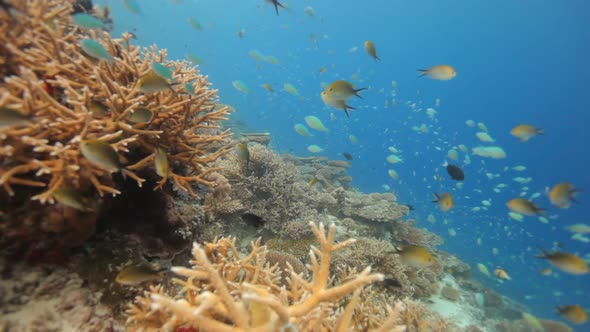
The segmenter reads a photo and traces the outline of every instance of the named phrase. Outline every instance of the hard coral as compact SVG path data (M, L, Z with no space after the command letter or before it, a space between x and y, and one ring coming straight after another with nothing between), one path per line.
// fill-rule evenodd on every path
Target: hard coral
M304 181L296 166L288 162L268 148L259 144L251 143L249 147L250 160L247 166L236 155L230 154L227 158L217 161L216 166L220 168L217 172L229 181L229 190L222 195L211 194L206 197L206 205L212 219L229 219L230 223L239 221L242 213L256 216L260 219L263 228L281 236L292 237L298 237L310 235L309 230L306 226L308 220L317 220L320 212L325 208L336 205L336 199L329 194L321 192ZM228 203L233 208L227 209Z
M354 218L362 221L381 222L390 222L398 220L408 212L408 206L397 204L395 195L388 193L381 193L363 194L350 192L346 197L343 209L343 213L345 216Z
M286 329L301 331L321 330L338 331L364 331L369 328L378 331L404 331L404 326L395 327L402 306L398 303L393 310L382 303L377 313L359 305L362 288L382 278L379 274L371 274L369 267L360 273L352 273L341 284L333 284L333 277L329 271L332 253L352 244L354 239L334 244L335 230L334 224L326 231L321 223L318 227L312 223L311 227L320 245L318 249L313 246L310 255L311 280L308 281L291 270L287 287L281 287L277 269L264 265L266 249L253 242L252 252L242 259L235 248L235 241L225 238L202 247L196 244L193 251L192 269L180 267L173 268L173 272L180 276L176 281L183 289L177 297L168 296L162 288L154 287L136 300L129 310L128 324L131 331L173 330L179 328L214 331L277 331Z
M0 128L0 195L3 203L0 209L7 211L1 216L9 221L21 219L33 210L44 209L43 204L55 202L57 189L74 188L88 208L96 213L99 198L106 194L121 194L121 182L112 176L113 169L105 169L85 158L81 152L81 141L90 139L108 143L120 157L124 173L141 187L145 177L154 181L159 179L156 188L160 188L170 181L178 188L196 196L192 184L212 185L206 176L215 170L208 165L228 151L231 132L219 130L219 122L225 119L229 108L215 108L217 97L207 81L189 62L166 61L166 52L155 47L142 49L130 43L131 34L124 34L122 39L113 40L107 32L82 29L72 23L71 16L73 0L38 0L18 1L6 1L14 10L0 10L0 72L6 76L0 84L0 107L20 112L28 120L18 125ZM142 78L152 74L153 63L160 63L170 69L175 82L185 89L173 86L158 92L143 92L139 83ZM90 57L82 49L81 42L87 39L95 40L104 47L110 58L98 60ZM170 164L169 171L160 178L153 169L157 147L163 151ZM132 113L147 108L152 116L141 124L132 120ZM15 237L25 237L20 230L12 228ZM39 221L31 221L30 228L38 228ZM66 223L75 224L77 218L70 218ZM9 229L15 225L2 224Z

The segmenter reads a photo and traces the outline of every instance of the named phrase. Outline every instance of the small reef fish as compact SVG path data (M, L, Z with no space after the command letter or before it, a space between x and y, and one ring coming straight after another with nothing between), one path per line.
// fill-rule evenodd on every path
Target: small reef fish
M445 162L442 166L446 167L447 172L451 178L452 179L458 181L463 181L464 179L464 174L463 170L459 167L455 165Z
M584 224L574 224L565 227L568 231L580 234L586 234L590 233L590 225Z
M257 61L264 61L265 57L265 55L261 52L258 50L250 50L248 53L251 58Z
M76 189L67 187L62 187L53 191L53 196L56 200L60 204L83 212L92 211L92 209L88 207L88 204L84 198Z
M246 30L243 28L241 29L236 33L239 38L244 38L246 34Z
M326 106L336 108L334 109L344 110L347 117L347 118L351 117L349 115L349 110L355 110L357 109L346 104L346 100L343 100L335 98L329 95L326 91L322 91L321 96L322 100Z
M342 154L345 158L345 159L349 160L349 161L353 159L353 157L350 153L344 152Z
M513 128L510 132L510 134L518 138L519 138L520 142L525 142L532 138L533 137L539 134L544 134L544 130L540 128L537 128L531 125L526 124L522 124Z
M452 149L448 151L447 156L451 159L455 161L458 161L459 159L459 153L454 149Z
M246 83L240 80L234 80L236 81L232 81L232 86L239 91L245 93L249 93L250 90Z
M154 62L151 67L154 73L155 73L168 80L173 81L174 79L172 75L172 73L169 68L168 68L162 64L157 62Z
M162 148L157 148L155 152L154 162L155 170L156 168L156 173L163 178L167 178L168 177L169 169L169 164L166 153L165 152Z
M150 123L153 117L153 112L147 108L143 107L138 107L140 108L135 109L132 113L128 114L127 119L128 120L133 123L137 124L138 123Z
M279 7L284 8L286 7L277 0L265 0L266 2L271 3L274 5L277 17L279 14Z
M526 166L519 165L511 168L514 170L517 171L525 171L527 169Z
M88 55L99 60L105 60L111 64L114 59L110 54L98 41L91 39L86 39L81 41L81 47L84 52Z
M195 19L191 17L187 19L188 22L195 30L200 31L202 30L202 27L200 23Z
M99 140L88 139L80 141L80 148L82 155L92 163L103 169L110 171L122 171L124 175L125 170L121 163L121 157L110 144Z
M136 14L140 15L141 14L141 10L136 0L123 0L124 3L127 9L133 13Z
M265 84L262 84L262 87L266 90L272 93L276 93L275 92L271 85L267 83L263 83Z
M107 115L110 111L108 107L101 101L96 99L92 99L90 102L89 109L92 115L96 117L101 117Z
M323 151L323 149L317 145L311 145L307 147L307 150L312 153L319 153Z
M586 262L581 258L574 254L563 252L547 252L541 248L539 248L543 254L535 257L542 259L546 259L554 266L565 272L576 275L589 274L589 268Z
M433 193L433 194L435 198L432 202L434 203L438 203L439 208L444 212L446 212L452 208L454 204L453 201L452 196L448 193L442 193L438 194L434 192Z
M296 96L299 95L298 91L292 84L288 83L285 83L283 87L285 91L292 95Z
M191 61L193 64L198 65L203 64L204 62L201 58L193 54L189 53L187 54L186 55L187 59Z
M236 146L236 152L239 159L246 163L246 167L247 169L250 161L250 153L248 147L246 143L237 143Z
M515 198L507 202L507 207L512 211L520 214L529 216L538 215L544 213L545 209L537 207L534 203L524 198Z
M356 96L362 99L362 96L358 93L361 91L366 90L366 88L362 88L356 89L353 84L345 80L336 80L329 85L325 90L328 95L332 98L339 100L345 100L353 96Z
M407 265L418 268L422 268L427 267L433 264L435 260L434 256L425 248L421 246L413 245L402 245L396 253L400 256L401 260Z
M72 20L77 26L89 29L105 29L107 28L104 22L103 22L99 19L91 15L84 13L77 13L73 15L72 16Z
M297 133L302 136L308 137L309 136L313 136L305 125L299 123L294 125L294 128Z
M422 73L417 77L427 76L432 79L445 81L455 78L457 74L454 68L448 65L437 65L426 69L417 69Z
M368 55L376 61L380 61L380 59L377 55L376 48L373 42L368 40L364 42L364 48Z
M494 272L495 276L499 278L499 279L506 280L511 280L510 276L508 274L504 269L498 268L499 269L495 269Z
M140 91L144 93L154 93L169 89L174 92L175 92L172 86L178 83L169 83L166 79L159 75L153 72L150 73L144 76L139 79L137 85Z
M309 186L311 186L315 185L316 181L317 183L317 178L315 175L309 182Z
M353 144L357 144L359 142L358 138L354 135L349 135L349 137L348 137L350 142Z
M159 274L167 269L156 270L144 264L138 265L132 265L124 267L117 275L115 279L116 282L122 285L129 286L136 286L148 281L158 280L161 276Z
M478 132L477 131L476 136L480 141L487 143L492 143L496 141L486 132Z
M551 268L545 268L539 271L539 272L541 275L548 276L552 275L553 272Z
M396 155L392 154L385 158L388 163L395 164L402 162L403 162L403 159Z
M545 331L545 329L539 319L533 315L525 312L523 312L522 315L524 322L534 329L534 331Z
M271 55L267 55L266 57L265 55L265 61L270 64L275 65L279 64L281 62L275 56Z
M305 116L304 119L307 125L312 128L318 131L324 132L328 132L328 130L324 125L320 119L315 116Z
M477 146L479 147L472 148L472 153L479 156L484 157L496 159L501 159L506 158L506 154L504 150L500 147L496 146Z
M315 12L313 8L310 6L308 6L304 8L304 13L310 17L314 17L315 16Z
M567 182L561 182L552 188L549 193L549 197L551 204L560 208L569 208L572 202L578 203L575 198L575 194L581 190L576 188L571 184Z
M8 128L9 127L26 125L30 123L30 118L29 116L11 108L2 106L0 109L0 129Z
M560 306L556 308L557 312L565 319L575 324L584 324L588 319L587 313L585 311L581 306L577 305L568 305L564 306Z
M490 277L490 275L489 271L486 266L481 263L477 263L477 267L480 272L488 277Z

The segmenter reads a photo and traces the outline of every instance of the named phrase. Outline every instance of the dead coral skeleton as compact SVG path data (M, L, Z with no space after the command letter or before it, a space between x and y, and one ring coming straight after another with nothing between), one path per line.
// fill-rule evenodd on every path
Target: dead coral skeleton
M370 310L373 306L360 306L361 291L366 286L383 278L381 274L372 274L369 267L360 273L352 272L340 283L335 283L330 268L331 254L354 243L354 238L334 244L336 226L331 225L327 231L321 223L317 225L309 223L319 243L319 248L312 247L310 253L310 280L306 280L303 275L294 273L292 267L288 268L290 275L287 281L288 286L280 286L280 273L275 266L264 265L266 248L253 242L253 250L244 258L240 258L235 246L235 239L224 238L202 246L195 244L193 252L192 268L176 267L171 270L182 278L175 279L182 289L177 297L168 296L161 287L153 287L130 306L128 324L131 331L153 331L158 330L171 331L179 327L201 330L229 332L256 330L261 331L277 331L286 329L301 331L404 331L406 327L398 326L397 321L403 306L398 301L393 308L381 303L379 311Z
M179 188L197 196L190 184L212 185L205 177L214 170L207 166L229 150L230 131L219 131L219 122L226 119L228 108L215 109L217 91L211 89L206 77L201 75L188 61L166 61L166 51L152 47L143 49L130 43L131 34L124 34L122 39L113 40L107 32L82 29L73 25L70 15L73 1L40 0L6 1L16 10L10 11L0 10L0 53L6 59L0 63L1 71L6 77L0 84L0 107L18 111L29 120L24 124L0 129L0 187L10 195L15 195L15 185L42 188L32 198L43 203L54 202L56 189L63 187L74 187L90 194L120 194L111 178L111 172L94 164L82 155L80 145L82 140L93 139L108 143L121 158L130 161L123 170L141 186L143 180L137 173L145 170L153 172L156 148L162 149L170 163L169 172L163 175L156 188L160 188L169 180ZM152 66L157 62L169 68L176 85L158 92L146 92L141 90L140 79L152 73ZM113 61L93 59L83 52L81 42L86 39L96 40L109 54ZM141 108L147 108L152 114L149 120L137 124L128 117Z

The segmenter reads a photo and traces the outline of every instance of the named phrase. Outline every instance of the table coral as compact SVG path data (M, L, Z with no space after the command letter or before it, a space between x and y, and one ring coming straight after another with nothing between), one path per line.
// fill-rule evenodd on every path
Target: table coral
M171 297L160 287L153 287L130 306L128 324L131 331L173 330L179 328L215 331L273 331L286 330L309 331L363 331L370 329L377 331L402 331L406 328L396 323L402 307L398 302L393 309L384 304L379 305L380 311L372 310L373 306L359 304L362 289L369 284L382 279L382 275L370 273L370 267L359 273L350 273L339 283L334 283L330 267L332 253L355 243L353 239L334 244L335 228L334 224L325 230L323 225L309 224L319 243L319 248L313 247L310 253L310 280L306 280L301 274L295 274L291 268L287 287L280 287L280 277L276 267L264 266L266 248L254 242L252 252L242 259L235 248L235 240L225 238L201 246L194 244L192 268L176 267L172 271L181 277L176 280L182 289L179 296Z

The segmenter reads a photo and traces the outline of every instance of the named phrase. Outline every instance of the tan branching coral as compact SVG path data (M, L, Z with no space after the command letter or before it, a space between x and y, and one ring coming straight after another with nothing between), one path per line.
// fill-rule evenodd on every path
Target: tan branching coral
M171 181L179 188L195 195L191 184L212 185L205 176L216 169L206 167L228 151L230 131L220 132L218 122L225 119L229 108L215 109L216 91L211 89L206 77L199 75L197 69L185 61L166 61L166 51L152 47L143 49L130 43L131 34L124 34L121 40L112 40L107 32L80 29L72 24L70 16L72 1L40 0L22 1L6 1L16 9L10 13L0 9L0 53L6 54L6 60L0 64L7 77L0 84L0 106L19 111L28 118L27 124L0 129L0 156L3 161L0 167L0 187L11 196L15 194L15 186L28 186L43 189L31 198L42 203L53 202L55 190L62 187L78 188L85 195L119 194L120 190L113 183L110 170L106 170L91 162L80 153L80 140L93 139L109 143L126 162L125 172L141 186L144 180L138 174L147 172L156 175L153 170L156 147L163 149L171 166L168 174L163 175L157 187ZM139 83L141 78L151 74L153 63L160 63L170 69L176 86L157 92L143 92ZM97 40L112 57L112 61L94 59L83 52L81 42L86 39ZM141 108L147 108L152 114L150 119L139 124L128 117Z
M192 268L176 267L172 271L181 277L175 281L182 287L177 297L168 296L161 287L154 287L138 298L128 311L128 325L131 331L153 331L157 330L172 331L179 327L191 328L201 331L277 331L286 330L309 331L404 331L405 327L397 326L397 320L403 305L397 303L393 309L382 302L379 310L371 311L369 305L360 306L361 292L364 287L383 278L381 274L372 274L369 267L360 273L352 272L339 283L335 283L330 268L331 254L354 243L353 239L334 244L335 228L334 224L326 231L323 225L309 224L319 243L319 248L312 247L310 253L310 281L289 269L290 275L287 286L280 287L280 270L265 263L266 248L254 242L252 252L241 259L235 247L235 239L224 238L204 246L195 245L193 252Z

